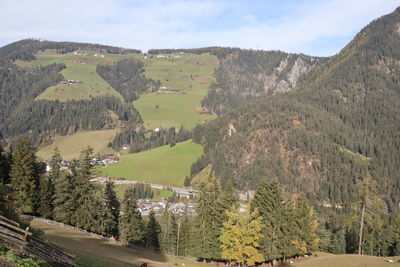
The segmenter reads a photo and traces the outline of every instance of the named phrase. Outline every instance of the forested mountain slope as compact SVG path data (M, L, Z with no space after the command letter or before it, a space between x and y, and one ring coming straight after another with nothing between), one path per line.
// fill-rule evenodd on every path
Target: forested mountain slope
M225 186L231 183L240 188L255 188L261 178L273 176L278 178L288 192L305 192L310 199L339 203L348 206L357 199L357 185L366 175L371 175L378 185L378 193L392 211L399 209L400 193L400 175L398 171L400 158L400 7L392 13L372 22L366 27L338 54L315 68L289 93L266 98L229 113L214 121L197 127L194 134L196 141L205 145L206 156L212 164L215 175L219 177Z
M220 58L219 66L216 72L216 78L217 82L212 87L208 94L202 101L203 106L210 112L219 115L259 98L264 96L287 92L296 86L298 80L316 66L326 60L325 58L314 57L298 54L290 54L279 51L236 50L223 57Z
M58 55L77 49L89 48L101 51L109 51L117 53L125 53L125 50L99 45L72 43L40 42L36 40L23 40L0 48L0 137L4 143L8 143L15 137L22 134L29 134L36 145L42 143L50 137L59 134L63 135L72 134L79 130L95 130L115 127L114 123L131 121L133 123L141 123L141 117L131 104L125 104L113 95L96 96L86 100L71 100L66 102L43 100L34 100L49 87L60 84L66 78L59 72L66 68L66 64L51 64L43 66L36 66L30 69L24 69L14 64L12 60L30 60L35 58L34 53L48 48L57 49Z

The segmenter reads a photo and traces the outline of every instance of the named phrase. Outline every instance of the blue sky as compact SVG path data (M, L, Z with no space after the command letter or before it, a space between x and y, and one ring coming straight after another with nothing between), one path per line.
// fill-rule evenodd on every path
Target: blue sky
M0 0L0 46L25 38L39 38L48 40L89 42L135 48L145 51L151 48L185 48L211 46L229 46L254 49L277 50L323 56L329 56L335 54L372 20L391 12L400 4L400 0L242 0L204 0L171 0L167 1L149 0Z

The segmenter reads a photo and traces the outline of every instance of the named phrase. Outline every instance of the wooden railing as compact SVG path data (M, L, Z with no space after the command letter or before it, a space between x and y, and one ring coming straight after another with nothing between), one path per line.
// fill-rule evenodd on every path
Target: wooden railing
M0 243L4 244L8 247L22 254L30 257L39 258L45 261L54 266L66 267L70 267L75 266L75 257L69 254L54 246L48 244L32 236L32 232L29 232L29 228L24 229L20 228L20 225L16 222L8 219L0 215Z

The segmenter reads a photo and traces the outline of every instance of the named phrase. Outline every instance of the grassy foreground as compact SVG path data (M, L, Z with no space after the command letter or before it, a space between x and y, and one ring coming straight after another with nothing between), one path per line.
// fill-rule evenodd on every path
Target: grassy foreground
M107 266L119 267L132 266L138 266L145 262L150 266L158 267L167 266L207 266L201 263L167 257L163 255L116 245L97 239L73 230L63 228L59 226L45 223L34 219L30 225L34 228L44 232L43 238L47 241L64 249L67 251L76 255L78 260L78 266L94 266L98 267Z
M109 130L101 130L95 131L79 132L69 136L56 136L52 144L42 147L38 150L37 155L39 158L46 159L51 158L55 148L57 146L60 152L62 157L66 160L70 160L79 158L81 151L89 145L93 148L95 154L99 153L102 154L112 152L112 149L107 147L108 142L111 142L115 136L118 130L116 129Z
M194 143L190 140L184 142L178 143L172 148L168 145L142 152L119 156L121 160L119 163L111 164L107 167L99 169L99 171L106 175L117 178L123 177L129 180L143 181L156 184L160 184L170 186L183 186L183 183L186 176L190 174L190 168L192 163L203 153L203 149L201 145Z
M390 259L394 259L394 263L390 263L386 262L384 257L365 256L351 255L336 255L325 253L317 253L318 257L312 256L308 257L306 260L289 265L284 266L307 267L318 267L322 266L327 267L375 267L396 266L400 266L400 265L397 261L399 257L396 258L390 257Z

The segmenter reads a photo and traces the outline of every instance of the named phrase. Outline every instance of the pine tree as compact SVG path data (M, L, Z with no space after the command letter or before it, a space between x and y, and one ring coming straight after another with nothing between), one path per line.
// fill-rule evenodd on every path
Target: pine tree
M225 209L226 204L223 200L219 184L213 177L207 184L202 186L195 218L194 217L193 238L193 255L202 259L213 259L217 260L221 259L221 246L219 238L221 233L221 229L226 218Z
M57 147L56 147L53 154L51 163L50 168L51 168L47 176L42 176L40 184L41 188L40 199L40 214L46 218L52 218L53 216L54 203L55 191L54 181L56 181L61 175L60 165L59 164L61 160L61 156Z
M189 253L191 246L191 220L187 214L184 214L179 216L178 221L178 232L177 251L177 255L180 256L187 256Z
M177 236L178 230L178 226L174 214L168 210L168 205L165 209L161 219L161 230L160 243L162 251L169 254L176 255L177 242L178 238Z
M257 208L263 218L263 222L265 226L263 233L264 238L262 239L260 248L266 260L274 260L283 257L284 247L282 243L285 239L284 234L282 230L284 214L284 209L283 205L284 201L279 184L276 180L269 181L265 180L260 183L260 184L258 189L255 194L253 199L250 204L251 212Z
M61 172L59 176L54 180L55 193L53 203L54 208L53 213L53 218L57 221L62 222L68 224L72 224L73 220L73 215L75 208L73 197L73 179L72 175L65 172Z
M310 253L316 249L318 245L318 239L316 235L317 223L312 210L309 206L307 201L304 196L302 196L296 199L295 206L293 210L293 219L295 231L294 236L292 240L292 244L296 247L298 254L305 254Z
M102 214L101 218L103 225L103 232L106 236L110 236L117 237L118 235L118 231L119 209L119 203L116 194L114 190L114 185L112 181L107 181L104 188L104 197L102 203Z
M146 224L145 233L145 247L156 251L160 250L160 245L159 238L161 231L161 227L159 223L157 222L154 211L152 209L149 214L148 220Z
M18 141L13 157L10 174L12 187L15 193L14 195L18 211L36 213L39 206L40 196L40 175L33 148L27 136L22 136Z
M220 237L222 250L222 258L230 262L231 263L248 266L253 266L264 261L263 255L258 251L259 245L259 241L262 237L262 229L264 226L262 223L262 217L258 215L258 211L256 208L251 215L248 213L244 215L239 215L235 207L229 211L226 211L228 219L223 225L222 233Z
M392 254L397 256L400 255L400 214L398 214L395 218L392 226L393 238L393 242L392 244L393 250Z
M8 153L4 151L2 146L0 144L0 185L5 185L10 183L10 171L12 159L12 157L11 153Z
M145 225L143 221L140 213L137 208L136 199L128 192L126 192L124 197L123 206L123 212L119 224L119 228L120 238L124 241L130 244L141 246L144 244L145 230Z
M101 205L101 198L100 194L101 190L99 186L90 182L92 168L91 161L93 153L93 148L88 147L81 152L81 157L79 162L75 162L71 168L72 175L74 179L73 188L73 196L75 208L72 221L74 225L81 228L101 233L102 229L101 212L102 214Z

